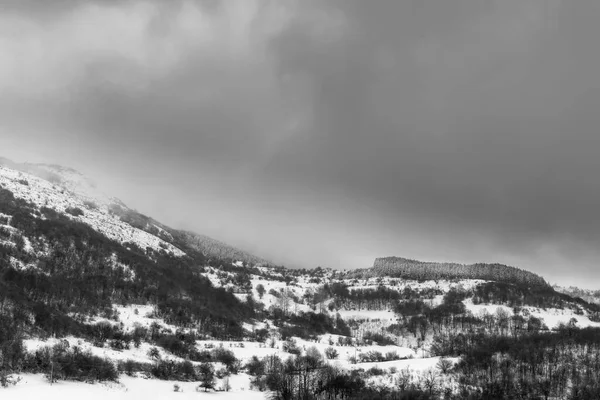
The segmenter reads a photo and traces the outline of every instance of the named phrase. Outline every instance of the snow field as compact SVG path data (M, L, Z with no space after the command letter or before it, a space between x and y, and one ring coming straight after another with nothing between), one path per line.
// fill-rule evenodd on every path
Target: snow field
M578 328L593 327L600 327L600 323L591 321L587 315L578 315L571 309L559 309L553 308L543 309L527 306L522 308L521 314L526 318L530 315L540 319L545 323L548 328L552 329L557 328L559 324L568 324L571 319L576 318ZM507 313L510 317L514 315L513 308L503 305L477 304L473 304L472 299L466 299L463 302L468 310L474 315L479 316L486 314L494 315L500 309Z
M231 392L196 392L197 382L186 382L164 381L152 379L134 378L121 375L119 383L104 383L90 384L78 382L60 382L50 385L43 375L24 374L20 376L21 380L17 385L1 390L3 400L41 399L48 400L105 400L109 398L113 400L169 400L173 399L182 400L190 399L199 400L207 399L226 400L263 400L267 398L265 393L250 390L250 377L245 374L230 377ZM180 392L174 392L174 384L180 385Z

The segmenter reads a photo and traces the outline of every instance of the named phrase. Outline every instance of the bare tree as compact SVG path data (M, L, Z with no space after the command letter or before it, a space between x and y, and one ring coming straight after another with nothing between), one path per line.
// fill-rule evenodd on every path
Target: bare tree
M440 358L440 359L436 365L439 370L444 374L446 374L452 369L453 365L452 361L446 358Z
M427 390L430 395L432 395L436 393L438 389L439 385L439 380L440 376L438 371L434 369L428 369L425 373L421 378L421 383Z
M412 382L412 375L408 367L407 367L401 370L400 371L398 376L395 380L395 384L400 390L402 392L408 389Z
M288 315L289 313L290 306L292 302L292 299L293 295L290 289L286 287L286 288L282 289L280 295L277 299L277 306L283 311L284 315Z

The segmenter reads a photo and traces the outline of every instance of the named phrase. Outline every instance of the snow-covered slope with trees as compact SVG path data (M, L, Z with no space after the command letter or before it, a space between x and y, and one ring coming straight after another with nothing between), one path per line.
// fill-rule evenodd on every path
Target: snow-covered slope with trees
M164 250L176 256L182 256L186 253L158 237L136 228L124 222L117 216L110 211L112 203L97 203L95 197L83 196L71 191L64 187L30 174L0 166L0 187L11 191L16 198L24 200L33 204L39 209L50 209L54 211L71 217L87 224L104 235L121 243L133 242L142 249L151 248L157 251Z
M520 269L493 264L426 263L398 258L378 259L372 269L341 271L321 268L297 270L271 266L263 260L216 241L202 241L200 235L177 231L130 209L117 200L100 192L87 178L72 170L56 166L13 164L0 159L0 386L7 386L2 398L37 396L49 379L65 390L44 392L50 399L81 395L84 386L76 381L110 382L90 387L91 396L108 395L130 400L149 393L162 397L264 398L267 391L280 398L392 398L408 393L425 398L493 398L490 389L511 395L518 389L527 399L545 393L562 399L583 384L593 388L596 383L584 377L600 372L600 306L554 290L541 277ZM555 365L573 365L575 373L549 376ZM534 346L542 356L532 359L524 349ZM524 370L518 380L509 377Z

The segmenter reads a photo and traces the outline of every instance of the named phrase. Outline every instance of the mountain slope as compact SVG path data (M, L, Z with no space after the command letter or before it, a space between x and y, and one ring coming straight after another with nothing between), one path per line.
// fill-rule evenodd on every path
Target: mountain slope
M183 238L190 246L206 255L208 257L212 257L220 259L231 259L234 261L239 261L253 265L270 264L267 260L261 258L217 240L204 235L198 234L191 232L181 232Z
M122 241L125 237L144 249L148 247L157 250L163 249L177 256L184 256L183 247L202 253L208 257L219 259L230 259L251 264L268 264L268 261L222 242L201 234L173 229L149 217L129 208L117 198L109 196L99 189L93 181L76 170L56 165L24 163L17 163L5 158L0 157L0 168L4 167L0 180L4 179L7 188L15 192L16 197L39 203L43 199L43 205L61 213L69 209L80 209L85 212L80 216L81 221L88 224L113 239ZM20 179L27 181L30 185L17 184Z
M111 204L115 204L124 205L118 199L109 196L98 188L94 181L74 169L57 165L26 163L17 163L5 158L0 157L0 166L4 166L11 169L33 175L73 193L87 201L107 206Z
M107 237L120 243L131 242L143 249L151 248L156 251L164 251L178 257L185 256L184 252L175 246L158 237L126 223L112 213L112 204L99 204L90 200L87 196L80 196L59 185L33 175L0 166L0 184L5 191L10 191L15 198L23 200L31 205L32 209L71 215L73 219L88 225Z
M205 325L206 331L214 335L242 334L240 322L252 316L254 311L223 289L214 287L202 273L205 260L203 254L166 235L155 235L131 225L112 211L114 205L90 204L88 200L59 186L27 173L0 166L0 307L22 325L21 330L50 334L65 333L89 335L88 328L73 318L74 314L93 315L114 304L134 301L155 304L157 311L165 320L185 324L200 324L209 319L215 323L211 326Z

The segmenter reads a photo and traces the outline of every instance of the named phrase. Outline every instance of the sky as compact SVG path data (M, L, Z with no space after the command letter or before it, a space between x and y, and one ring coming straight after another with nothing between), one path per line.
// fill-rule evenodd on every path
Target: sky
M290 267L366 268L379 256L394 256L436 261L505 263L540 273L551 283L600 289L600 217L600 45L600 3L596 0L368 0L1 0L0 5L0 154L16 161L55 163L79 169L128 205L171 226L206 234Z

